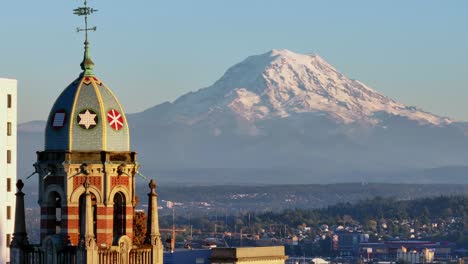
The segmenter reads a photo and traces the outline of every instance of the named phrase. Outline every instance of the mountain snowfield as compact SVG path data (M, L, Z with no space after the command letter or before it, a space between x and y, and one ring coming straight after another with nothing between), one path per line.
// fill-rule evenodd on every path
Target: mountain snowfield
M264 54L249 57L245 60L227 70L223 77L211 86L182 96L173 103L178 115L183 115L187 123L195 123L215 112L230 111L250 122L254 122L267 119L284 118L300 113L315 113L326 116L338 123L348 124L357 122L375 125L379 124L378 114L382 112L416 121L420 124L445 125L452 123L450 119L440 117L413 107L406 106L380 94L359 81L350 79L339 72L331 65L318 55L303 55L285 49L270 51Z

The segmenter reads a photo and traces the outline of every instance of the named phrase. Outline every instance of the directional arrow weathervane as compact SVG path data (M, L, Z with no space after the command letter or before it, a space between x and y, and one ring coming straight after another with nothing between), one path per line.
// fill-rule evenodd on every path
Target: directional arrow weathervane
M75 15L82 16L84 16L85 23L85 27L83 28L77 28L77 32L85 31L85 42L89 41L88 40L88 31L96 31L97 27L96 26L92 27L88 27L88 16L97 11L99 10L97 10L87 6L87 0L84 1L84 5L83 7L79 7L73 10Z

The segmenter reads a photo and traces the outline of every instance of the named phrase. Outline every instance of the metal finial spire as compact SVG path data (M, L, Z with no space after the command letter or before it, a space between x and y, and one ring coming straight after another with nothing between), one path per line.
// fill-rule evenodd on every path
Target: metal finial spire
M99 11L87 6L87 0L84 0L84 5L83 7L79 7L73 10L75 15L82 16L84 16L85 26L84 28L76 28L77 32L85 31L85 41L84 43L85 47L84 58L80 66L81 66L82 70L84 70L84 75L87 76L93 76L94 74L93 70L94 66L94 64L90 57L89 51L88 32L89 31L96 31L97 27L96 26L92 27L88 27L88 16L97 11Z

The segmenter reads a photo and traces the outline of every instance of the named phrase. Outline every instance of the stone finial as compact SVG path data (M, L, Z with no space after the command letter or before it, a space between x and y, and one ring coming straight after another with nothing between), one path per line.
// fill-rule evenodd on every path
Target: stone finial
M22 180L20 180L22 179L18 180L16 185L18 189L19 192L21 192L24 186L24 184Z
M149 182L149 187L153 192L155 190L157 186L155 181L153 180L155 179L151 179L150 184Z

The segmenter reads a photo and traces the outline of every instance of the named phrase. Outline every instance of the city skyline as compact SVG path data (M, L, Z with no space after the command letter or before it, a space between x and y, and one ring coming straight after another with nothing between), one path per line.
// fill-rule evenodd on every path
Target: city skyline
M139 112L160 103L173 100L185 93L211 85L231 66L248 56L284 48L303 53L317 53L349 77L360 80L380 92L402 103L417 106L432 113L464 121L468 120L468 108L463 99L468 96L468 91L464 90L468 83L468 77L464 73L468 67L468 29L464 26L468 19L463 12L468 4L462 1L453 1L448 4L435 1L417 1L409 3L402 1L383 2L361 1L350 3L334 1L321 2L303 1L284 2L278 1L251 1L221 2L207 0L201 2L179 1L163 2L141 1L130 5L126 2L90 1L89 4L100 11L90 19L90 26L98 26L98 32L90 34L91 54L96 65L95 71L116 92L128 113ZM73 8L82 4L77 1L55 1L43 3L17 1L4 3L5 8L0 20L6 27L0 28L0 32L4 37L2 57L6 63L0 65L1 76L18 79L19 107L19 122L46 119L50 107L70 79L79 75L83 49L83 36L72 31L83 24L81 19L71 15ZM139 98L132 95L136 88L140 94Z

